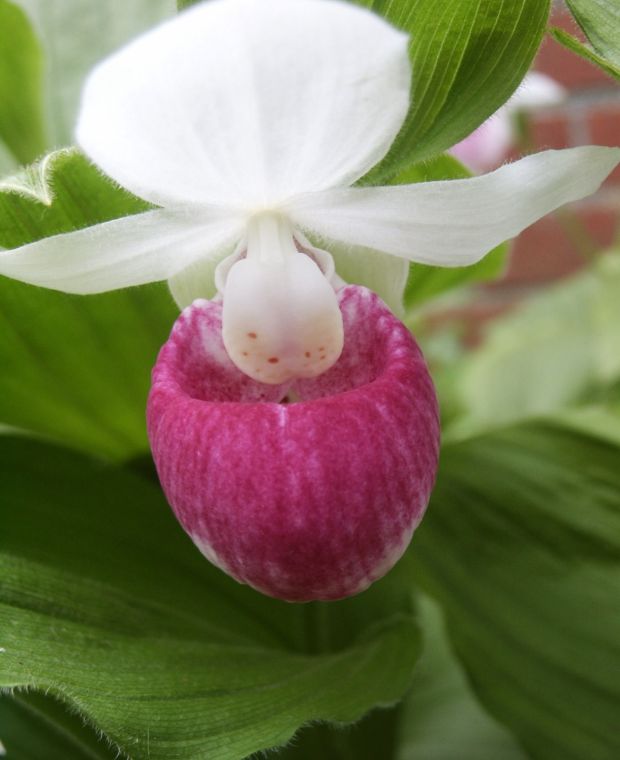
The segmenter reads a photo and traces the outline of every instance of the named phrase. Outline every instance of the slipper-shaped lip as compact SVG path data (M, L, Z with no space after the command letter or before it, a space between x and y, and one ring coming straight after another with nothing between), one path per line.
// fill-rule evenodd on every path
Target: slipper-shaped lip
M177 517L204 555L230 575L269 595L291 601L332 600L358 593L387 572L404 552L426 508L435 477L439 447L439 417L434 389L421 353L411 335L373 292L351 285L338 291L345 329L345 346L340 360L324 375L285 386L268 386L253 381L234 367L223 347L220 334L221 304L199 300L181 315L155 366L148 408L149 435L162 486ZM281 404L288 395L301 400Z

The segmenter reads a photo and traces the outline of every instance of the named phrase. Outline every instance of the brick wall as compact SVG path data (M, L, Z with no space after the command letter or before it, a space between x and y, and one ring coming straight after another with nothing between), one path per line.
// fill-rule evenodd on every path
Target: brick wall
M620 168L618 168L596 195L544 219L524 232L513 247L507 272L500 281L477 289L474 305L444 313L440 322L458 321L467 345L478 342L486 322L517 304L524 296L536 291L561 278L579 270L596 251L609 246L620 232ZM529 152L552 148L563 148L587 144L620 146L620 86L598 69L561 46L551 38L547 36L537 57L535 68L559 81L568 91L568 98L560 105L538 109L527 115L527 145L522 146ZM577 36L582 37L566 8L559 2L552 15L551 25L560 27Z

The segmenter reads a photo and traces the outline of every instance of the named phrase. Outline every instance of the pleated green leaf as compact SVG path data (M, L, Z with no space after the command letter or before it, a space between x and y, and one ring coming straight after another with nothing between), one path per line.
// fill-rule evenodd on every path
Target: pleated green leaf
M620 67L620 6L616 0L567 0L567 4L573 15L589 41L596 51L618 67Z
M420 596L418 608L423 634L424 646L409 693L400 708L397 760L497 760L525 760L527 756L511 734L485 712L475 697L463 671L449 644L440 607L428 597Z
M147 450L144 415L152 365L178 313L164 284L123 290L96 296L74 296L26 285L0 276L0 423L44 434L98 454L116 458L132 456ZM0 246L11 248L44 237L147 209L147 205L110 183L76 151L59 151L39 165L0 183Z
M577 22L586 36L589 44L585 44L564 30L556 28L552 29L551 33L558 42L600 68L614 78L620 79L620 4L615 0L567 0L567 4Z
M418 577L443 606L452 640L478 695L488 709L514 732L532 758L543 760L609 760L620 755L620 736L617 731L617 708L620 698L620 595L620 448L617 442L543 423L509 429L444 448L439 480L425 521L414 538L412 550Z
M126 754L137 760L238 759L263 748L286 743L301 724L314 719L350 723L375 705L394 703L409 685L419 646L415 620L394 601L402 592L387 579L356 599L335 604L294 605L271 600L229 579L202 557L176 523L156 483L143 476L105 466L65 450L19 438L0 438L0 642L0 687L40 689L65 701Z
M620 65L616 65L593 49L562 29L558 28L551 28L550 33L554 39L568 49L602 69L606 73L612 77L620 80Z
M313 725L300 730L289 746L277 753L276 760L379 760L496 760L525 760L526 755L513 736L486 712L475 697L459 662L449 646L440 608L426 595L416 595L416 614L423 633L423 650L416 667L412 683L404 700L393 708L375 710L353 726Z
M620 445L620 393L620 383L616 383L597 394L598 398L589 403L580 405L560 412L555 417L572 428L593 435Z
M269 760L379 760L393 760L397 757L398 725L400 706L389 709L376 709L355 724L345 726L321 723L302 728L287 746L268 756ZM250 760L264 760L264 755L257 754Z
M112 760L119 754L97 736L94 730L86 726L78 715L70 712L58 701L39 692L24 692L11 695L7 694L0 696L0 738L8 760Z
M360 0L360 4L370 7L411 35L410 53L413 71L411 106L406 122L388 155L365 179L368 183L377 184L413 162L434 156L460 141L494 113L510 96L520 83L531 64L544 34L550 4L547 0L444 0L440 4L435 0Z
M42 92L42 53L37 39L26 15L18 6L8 0L0 0L0 139L19 162L26 163L33 161L44 151L46 145L43 121Z

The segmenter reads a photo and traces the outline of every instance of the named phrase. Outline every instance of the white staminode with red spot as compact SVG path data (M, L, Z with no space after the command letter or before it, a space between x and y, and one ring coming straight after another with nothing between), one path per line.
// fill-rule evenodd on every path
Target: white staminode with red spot
M248 223L244 259L233 253L232 267L228 259L221 263L216 278L224 296L223 333L224 345L233 362L250 377L263 382L277 384L294 378L313 377L328 369L340 356L343 343L342 319L332 283L334 268L332 259L328 257L328 271L323 271L311 251L301 250L295 240L292 225L286 217L274 212L265 212L253 216ZM322 262L325 266L326 255L323 251Z

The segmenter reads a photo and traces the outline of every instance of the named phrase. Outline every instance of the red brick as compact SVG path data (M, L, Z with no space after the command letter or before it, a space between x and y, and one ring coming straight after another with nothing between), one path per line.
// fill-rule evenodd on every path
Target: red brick
M550 76L571 90L576 90L596 86L613 84L613 80L597 67L562 46L549 36L546 36L536 59L535 68L540 71ZM564 30L583 41L584 37L569 12L563 8L558 8L552 15L550 22L550 27L558 27Z
M525 295L539 290L558 280L583 268L588 258L579 252L573 235L556 213L545 218L524 232L517 240L513 248L507 273L500 281L480 286L477 295L471 303L433 313L427 320L426 325L431 331L449 328L456 329L464 347L474 347L482 341L488 324L517 306ZM611 207L593 208L573 209L571 212L592 237L594 250L601 251L613 241L618 216Z
M586 265L588 251L581 253L577 234L572 225L582 225L587 234L585 245L591 247L591 252L603 249L613 242L616 226L618 222L617 213L611 208L604 207L598 208L594 207L586 209L569 209L546 217L522 233L514 245L506 274L501 282L513 285L531 285L549 282L573 273ZM499 287L492 284L490 288Z
M439 330L454 326L458 331L458 336L462 345L468 348L472 348L480 344L484 337L486 326L496 318L505 314L517 305L518 301L514 298L507 297L503 302L487 302L480 300L458 308L447 309L428 317L425 322L425 327L431 331Z
M615 147L620 145L620 99L616 102L612 102L593 108L588 115L588 126L591 142L598 145L606 145ZM620 183L620 166L618 166L607 180L607 185Z
M599 106L593 107L588 116L588 120L591 138L596 144L614 146L620 145L620 98L616 101L603 104Z
M532 148L536 150L565 148L571 145L569 134L568 116L562 108L561 110L545 113L532 113L529 119L529 130Z

